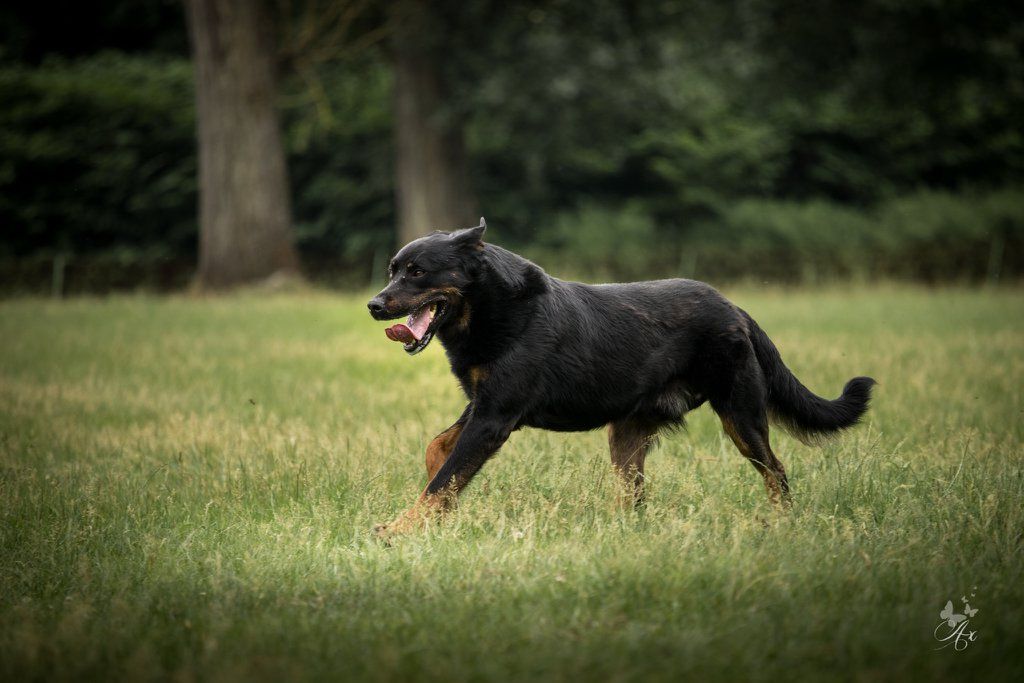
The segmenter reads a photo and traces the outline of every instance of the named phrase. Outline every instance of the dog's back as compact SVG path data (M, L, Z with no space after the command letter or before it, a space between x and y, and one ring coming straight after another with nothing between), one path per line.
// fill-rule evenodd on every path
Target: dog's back
M547 292L529 304L530 324L524 328L519 344L524 370L531 379L524 424L552 429L591 429L627 415L642 415L662 423L680 422L685 412L703 402L699 359L724 343L741 343L746 336L743 314L708 284L679 279L622 284L592 285L551 279ZM535 358L545 358L544 363L526 363Z

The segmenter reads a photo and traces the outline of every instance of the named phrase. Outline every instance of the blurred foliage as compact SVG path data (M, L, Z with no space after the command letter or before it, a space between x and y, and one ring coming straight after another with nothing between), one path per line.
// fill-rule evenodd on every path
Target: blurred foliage
M465 120L473 189L498 241L533 255L554 273L605 279L687 275L716 280L740 277L792 281L837 277L902 277L931 280L1020 277L1024 194L1024 14L1019 5L935 0L796 3L790 0L682 1L639 4L602 0L589 3L472 1L437 3L429 35L444 57L442 74L454 96L442 115ZM78 37L66 41L29 10L8 9L0 50L0 271L42 273L54 253L67 252L85 273L87 263L133 263L138 270L169 268L172 276L138 280L175 285L186 280L195 252L195 156L191 72L175 3L106 1L82 20ZM387 50L379 46L307 65L302 73L286 70L281 96L298 240L307 269L315 276L364 285L394 241L391 70Z
M618 207L591 205L558 215L551 230L524 250L557 274L594 279L636 279L654 276L681 276L718 281L743 279L793 283L840 279L900 278L931 282L954 281L995 281L1024 274L1024 187L979 193L926 190L879 202L869 208L851 207L820 199L802 200L742 199L679 234L657 229L642 203L634 202Z
M364 285L371 274L372 259L384 260L393 243L393 157L390 101L391 73L382 63L366 61L346 69L333 69L322 75L323 91L328 94L329 119L317 114L308 90L296 81L286 85L285 125L297 242L307 268L315 274L352 284Z
M727 208L715 221L704 222L682 246L693 254L692 269L714 278L756 277L786 282L809 282L839 277L862 279L888 277L925 280L930 282L995 280L1024 273L1024 191L1018 189L981 193L954 194L942 191L924 191L887 200L866 209L850 208L821 200L791 201L747 199Z
M589 203L577 210L563 212L555 216L551 229L542 233L534 243L524 246L525 252L554 274L562 276L571 274L600 279L644 279L651 272L670 272L676 264L663 261L666 252L659 246L655 225L645 207L640 202L629 202L620 206Z
M196 170L190 64L179 59L129 57L115 53L106 53L73 62L53 58L36 67L10 63L0 66L0 99L6 103L0 110L0 216L8 227L1 249L9 255L28 255L39 249L75 253L115 250L154 251L170 255L194 250L195 232Z
M0 64L0 100L11 104L0 109L0 224L5 226L0 244L0 270L10 286L23 287L48 282L53 256L64 253L78 287L101 289L138 284L160 287L184 285L192 267L196 245L196 159L191 64L182 58L131 56L110 52L76 60L50 59L37 66L14 63ZM307 265L314 271L350 284L364 284L371 273L368 256L390 248L392 219L389 73L381 64L370 63L358 72L337 69L325 81L331 95L332 123L317 117L301 84L290 81L282 96L297 235Z

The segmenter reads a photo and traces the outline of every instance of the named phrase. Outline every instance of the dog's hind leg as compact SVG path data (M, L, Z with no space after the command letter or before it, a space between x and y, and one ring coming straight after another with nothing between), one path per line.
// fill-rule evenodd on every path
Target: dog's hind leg
M762 476L771 501L788 505L790 501L788 481L783 465L774 454L769 443L767 421L749 420L744 417L726 415L721 417L724 429L741 453L749 460Z
M644 498L644 469L647 452L656 439L657 427L641 420L625 419L609 424L608 439L613 466L626 487L625 495L620 498L620 503L637 507L642 505Z
M724 430L742 454L746 457L762 476L771 501L788 505L790 501L788 482L784 467L772 451L769 440L767 408L767 393L763 376L759 368L752 361L740 363L740 368L729 381L723 383L717 396L712 397L711 403L722 422Z

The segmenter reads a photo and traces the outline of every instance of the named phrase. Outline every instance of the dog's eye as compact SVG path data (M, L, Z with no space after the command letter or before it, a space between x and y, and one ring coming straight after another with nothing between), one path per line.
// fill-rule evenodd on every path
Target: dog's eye
M423 269L412 266L410 266L408 270L410 276L415 278L424 275L425 271Z

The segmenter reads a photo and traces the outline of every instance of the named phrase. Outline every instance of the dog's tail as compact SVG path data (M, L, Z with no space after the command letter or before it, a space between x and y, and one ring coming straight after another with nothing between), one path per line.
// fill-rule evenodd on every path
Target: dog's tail
M775 345L750 316L744 313L750 327L750 336L757 360L766 378L768 390L768 410L773 420L804 443L814 443L856 424L867 410L875 380L869 377L855 377L847 382L840 397L834 400L828 400L814 394L803 385L785 365Z

